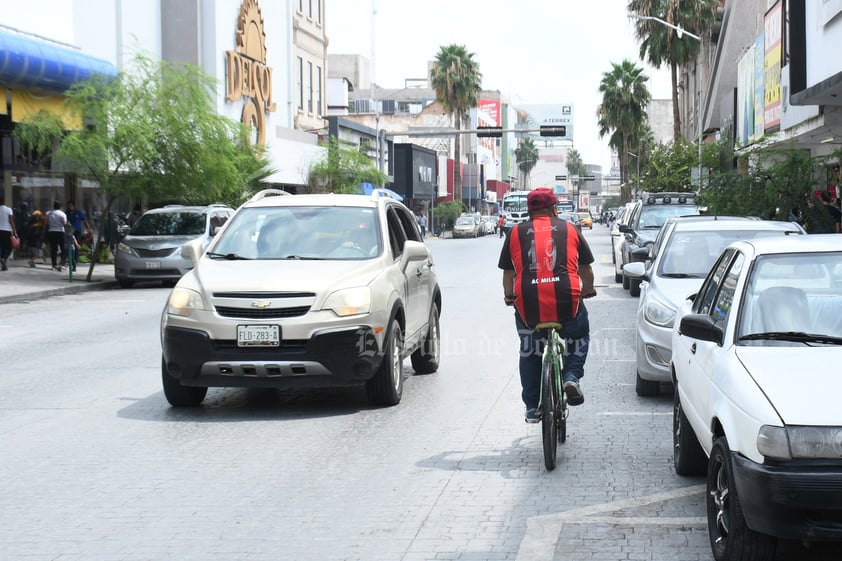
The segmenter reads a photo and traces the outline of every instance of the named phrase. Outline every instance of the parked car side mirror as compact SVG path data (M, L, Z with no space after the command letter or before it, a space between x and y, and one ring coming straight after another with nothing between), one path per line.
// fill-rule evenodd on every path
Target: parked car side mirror
M644 263L640 261L635 261L623 265L623 273L630 278L639 279L647 282L650 280L646 272L646 267Z
M619 232L624 233L632 233L632 229L627 225L623 224L620 224L618 228L619 228Z
M722 329L716 325L712 317L706 314L690 314L683 317L680 323L679 329L679 333L688 337L705 341L713 342L720 346L722 345L724 337Z

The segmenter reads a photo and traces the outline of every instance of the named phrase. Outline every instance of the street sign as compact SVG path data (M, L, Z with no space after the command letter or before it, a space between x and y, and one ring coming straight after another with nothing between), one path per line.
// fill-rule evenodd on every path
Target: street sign
M567 179L567 176L565 175L556 175L555 178L555 180L559 181L563 181Z

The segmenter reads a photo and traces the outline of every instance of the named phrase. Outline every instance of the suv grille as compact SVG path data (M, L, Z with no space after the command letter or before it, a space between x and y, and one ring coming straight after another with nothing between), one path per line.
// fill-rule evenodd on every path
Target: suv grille
M299 317L309 312L310 306L304 306L284 308L259 309L249 308L243 308L224 306L216 306L215 308L218 314L225 317L238 318L261 319Z

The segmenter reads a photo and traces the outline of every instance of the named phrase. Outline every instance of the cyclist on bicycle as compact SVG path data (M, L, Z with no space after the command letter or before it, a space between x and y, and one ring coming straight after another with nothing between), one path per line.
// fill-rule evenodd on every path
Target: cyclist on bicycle
M594 295L594 275L591 265L594 259L588 244L572 223L558 219L556 195L549 188L537 188L528 193L527 204L530 220L512 227L507 236L497 265L503 270L503 286L505 303L516 307L515 320L520 340L519 367L522 389L522 399L526 407L525 420L529 423L540 422L537 408L539 400L542 352L545 336L533 329L540 322L557 322L563 324L559 334L568 342L563 368L563 387L571 406L582 404L585 400L578 381L583 375L589 344L589 326L588 315L582 299Z

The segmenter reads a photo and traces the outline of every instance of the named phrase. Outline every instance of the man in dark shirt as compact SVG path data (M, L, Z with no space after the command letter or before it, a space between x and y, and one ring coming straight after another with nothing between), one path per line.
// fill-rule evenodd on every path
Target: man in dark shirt
M831 228L830 232L835 233L840 233L842 230L842 212L832 202L830 194L827 190L821 191L821 200L826 208L831 220Z
M530 220L511 229L502 248L498 264L503 271L503 286L505 303L516 307L515 321L521 343L519 365L523 400L526 407L525 421L531 423L539 422L537 407L539 399L543 335L533 329L539 322L558 322L564 324L559 334L567 340L567 353L562 371L565 391L570 405L580 405L585 400L578 381L583 376L589 343L589 324L587 312L582 299L595 295L592 253L586 241L572 224L557 217L556 196L549 188L539 188L530 192L527 199Z

